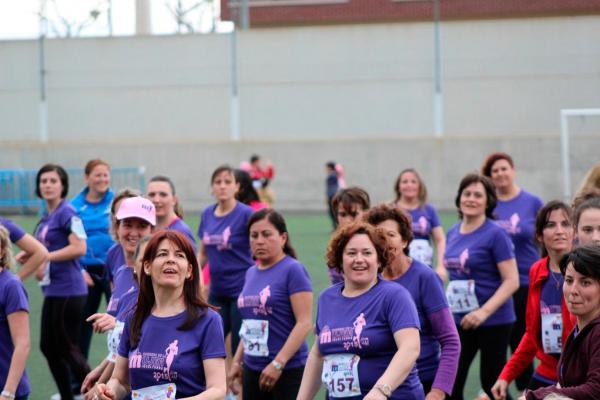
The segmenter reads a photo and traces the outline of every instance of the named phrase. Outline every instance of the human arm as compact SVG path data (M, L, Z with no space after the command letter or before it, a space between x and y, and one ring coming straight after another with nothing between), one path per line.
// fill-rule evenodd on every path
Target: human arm
M48 254L48 261L54 262L67 261L79 258L86 254L87 245L85 239L81 239L71 232L68 237L69 244L63 248L53 251Z
M116 319L111 315L107 313L95 313L86 319L86 322L91 322L92 324L93 331L97 333L103 333L114 328L116 324Z
M229 388L234 394L238 394L236 383L237 382L239 383L241 388L242 370L243 354L244 350L242 341L240 341L233 357L231 365L228 374L227 378L229 382Z
M83 395L92 389L96 382L99 382L99 380L105 370L106 366L107 366L108 360L104 359L101 363L87 374L82 383L80 391Z
M385 371L377 381L374 386L364 398L364 400L385 400L386 398L376 386L385 384L390 386L392 392L402 384L414 366L420 352L420 345L419 330L416 328L404 328L394 332L393 336L397 347L397 350Z
M437 262L435 270L445 283L448 279L447 271L444 267L444 257L446 245L446 237L442 227L440 226L436 226L431 230L431 234L436 250L436 256Z
M198 259L199 267L201 268L208 262L208 258L203 244L201 240L198 244L199 248L198 255Z
M519 288L519 276L515 258L511 258L506 260L502 261L497 264L501 279L501 284L491 297L479 308L465 315L461 321L461 327L466 330L471 329L476 329L501 307L513 294Z
M23 281L32 274L47 261L48 255L48 251L39 241L29 234L24 234L15 244L23 251L16 256L17 261L23 264L17 273L18 277Z
M3 390L15 393L24 372L31 345L30 342L29 315L27 311L19 310L8 315L7 319L14 348L10 363L6 380Z
M438 311L431 313L427 317L431 326L433 336L437 339L441 347L441 353L439 362L432 386L431 390L427 395L426 400L445 399L444 393L451 395L456 376L461 348L460 340L453 317L448 307L446 307Z
M263 370L259 379L259 387L263 390L271 390L281 375L284 367L288 361L298 350L306 338L312 327L312 304L313 296L312 292L300 292L290 295L290 300L293 312L296 322L287 339L282 347L273 360L279 362L283 368L279 370L274 367L273 363L269 363Z
M129 382L128 375L129 371L128 364L128 359L118 355L115 364L114 370L112 376L106 384L100 382L97 386L96 389L101 400L120 400L124 398L129 391Z
M313 400L321 385L321 376L323 365L323 358L318 349L317 342L316 340L312 347L307 360L303 374L297 400Z
M212 358L203 360L203 365L206 381L206 390L199 394L191 397L185 398L181 400L219 400L224 398L226 393L226 385L225 360L222 358Z

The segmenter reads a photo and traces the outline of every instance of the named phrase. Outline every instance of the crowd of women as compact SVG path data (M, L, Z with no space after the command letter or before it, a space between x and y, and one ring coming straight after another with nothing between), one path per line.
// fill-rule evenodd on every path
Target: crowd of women
M402 170L394 184L394 201L372 206L368 192L358 187L341 188L330 201L337 224L324 256L332 285L319 294L313 320L313 285L292 244L284 217L259 199L248 172L220 165L211 176L211 190L216 201L202 212L196 238L185 222L173 181L165 176L151 177L143 194L127 188L115 193L110 188L110 164L99 159L89 161L85 169L86 188L68 202L69 177L61 165L45 164L36 176L36 193L44 202L44 213L31 235L7 218L0 219L0 400L26 399L36 391L24 370L30 349L28 297L22 281L35 274L43 293L40 347L59 392L52 398L97 400L136 399L314 399L323 386L328 399L463 399L469 369L478 353L481 398L511 399L509 386L514 380L520 397L528 399L600 399L600 192L591 186L580 190L571 206L555 199L546 203L517 185L514 161L505 153L492 153L484 162L480 173L468 174L460 181L455 200L459 221L445 234L435 208L428 203L426 186L416 169ZM98 366L89 366L88 357L92 332L107 333L107 355ZM99 309L103 295L108 303L105 311ZM306 342L312 331L315 336L311 349ZM13 258L11 241L21 249ZM14 259L22 266L13 273Z

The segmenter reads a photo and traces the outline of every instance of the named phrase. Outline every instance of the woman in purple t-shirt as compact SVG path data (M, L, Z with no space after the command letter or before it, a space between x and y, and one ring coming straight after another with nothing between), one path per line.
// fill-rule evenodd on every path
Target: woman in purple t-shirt
M107 384L97 384L99 399L106 400L124 399L130 386L132 398L157 398L165 399L182 398L223 399L226 391L225 352L221 320L219 316L200 294L200 276L198 263L193 248L184 234L171 230L161 230L154 234L147 246L142 259L142 273L136 310L126 320L119 346L114 372Z
M0 224L0 388L2 388L0 399L10 399L21 400L26 399L30 391L29 381L25 368L30 349L29 308L27 294L20 280L8 270L13 266L10 236L9 231Z
M446 295L457 326L461 341L461 351L457 375L451 399L462 399L464 387L470 365L479 350L481 353L480 376L483 389L491 399L491 388L506 362L506 350L515 316L511 295L518 289L519 281L512 242L504 230L491 220L496 201L496 197L493 185L487 177L476 174L468 174L461 180L455 201L461 221L449 229L444 263L449 273L449 284L446 290Z
M409 248L413 235L409 216L399 208L383 204L370 209L366 216L366 221L384 231L391 245L393 256L381 275L386 279L399 283L409 291L416 305L421 325L421 349L417 364L420 379L429 400L444 400L446 394L450 395L454 384L460 351L460 342L456 327L444 293L443 283L439 277L428 265L409 257Z
M378 274L389 261L392 256L385 233L364 222L356 222L339 228L328 245L327 264L343 272L344 281L324 290L319 297L315 330L317 337L308 359L297 400L312 400L318 392L321 380L327 388L329 399L345 398L355 400L359 399L378 400L392 399L419 400L424 399L423 389L419 380L415 364L420 348L418 314L410 295L401 285L381 279Z
M23 281L37 270L40 266L44 265L47 260L48 252L44 245L37 240L31 235L27 233L18 225L9 219L0 217L0 225L2 225L8 230L10 241L18 246L22 251L15 256L16 261L22 264L16 275Z
M63 400L73 399L71 384L71 375L81 383L90 369L78 343L83 310L87 297L87 288L78 259L86 253L86 234L81 220L72 206L65 199L68 192L68 175L60 165L46 164L38 172L36 178L36 195L45 201L46 210L35 230L35 236L48 250L48 264L40 269L36 275L40 281L44 296L41 319L40 348L46 358L53 377Z
M251 248L257 264L247 271L244 286L238 298L238 304L242 317L241 341L236 353L229 374L231 382L243 376L243 397L247 399L267 399L280 400L295 399L298 393L308 352L305 339L312 327L312 285L306 269L296 259L295 252L290 243L285 221L279 213L272 209L264 209L253 214L248 223ZM241 366L243 362L243 375Z

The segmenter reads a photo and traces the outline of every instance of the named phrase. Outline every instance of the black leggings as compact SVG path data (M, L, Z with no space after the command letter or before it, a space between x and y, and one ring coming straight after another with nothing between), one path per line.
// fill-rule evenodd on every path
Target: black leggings
M62 400L73 400L73 395L71 385L71 373L77 381L82 382L90 369L78 345L82 312L87 296L73 296L71 297L45 297L42 309L40 339L40 348L47 360L48 366L58 388Z
M231 333L231 343L232 355L234 355L237 349L239 342L239 333L242 321L241 315L237 306L237 297L217 296L209 293L209 298L208 300L210 304L219 307L219 313L223 322L224 334L226 338L228 333Z
M487 327L482 327L472 330L464 330L459 326L457 327L461 343L461 350L457 374L451 398L453 400L463 400L463 393L470 366L478 351L480 351L480 382L483 389L492 400L493 397L491 389L507 361L507 350L512 324L505 324ZM509 395L506 399L510 399Z
M273 388L270 392L261 391L259 388L259 379L262 371L254 371L244 366L243 375L243 398L254 400L281 400L296 399L301 384L304 367L295 368L284 370Z
M513 295L513 300L516 317L516 321L511 332L510 343L511 353L515 352L525 332L526 323L525 318L528 293L529 286L525 285L521 285L517 291ZM516 379L515 384L519 391L522 391L526 389L533 375L533 363L530 363Z

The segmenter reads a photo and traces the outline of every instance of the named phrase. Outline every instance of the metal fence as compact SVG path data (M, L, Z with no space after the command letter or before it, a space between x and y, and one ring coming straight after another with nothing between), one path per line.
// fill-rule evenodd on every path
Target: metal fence
M0 170L0 211L6 213L19 213L23 214L39 212L43 207L43 201L35 195L36 178L37 170L13 169ZM111 168L111 186L116 189L127 187L143 191L145 187L145 167L133 167L129 168ZM81 168L66 169L69 176L69 184L70 190L69 197L74 197L85 185L84 178L84 170Z

